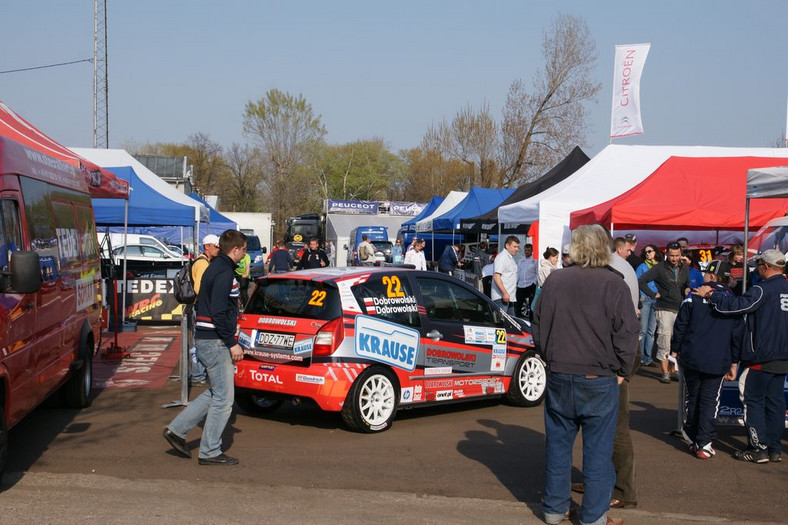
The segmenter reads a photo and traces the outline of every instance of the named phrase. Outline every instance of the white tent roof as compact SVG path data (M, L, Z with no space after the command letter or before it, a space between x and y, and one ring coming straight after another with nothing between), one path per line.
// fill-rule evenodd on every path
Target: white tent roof
M747 198L784 198L788 197L788 166L775 167L752 169L748 170L747 177Z
M141 180L155 191L174 201L194 208L195 214L195 222L209 222L209 211L204 205L172 187L141 163L125 150L117 149L70 148L73 152L104 168L130 166Z
M468 194L469 192L451 191L440 205L430 216L416 223L416 232L425 232L432 231L433 219L437 218L456 207Z
M788 148L738 148L691 146L647 146L609 145L571 176L534 197L499 208L499 223L532 223L539 220L539 233L538 244L540 253L550 246L559 248L570 241L569 219L571 212L600 204L627 191L643 181L671 156L690 157L735 157L748 156L771 157L788 157ZM681 188L676 188L676 198L681 198Z

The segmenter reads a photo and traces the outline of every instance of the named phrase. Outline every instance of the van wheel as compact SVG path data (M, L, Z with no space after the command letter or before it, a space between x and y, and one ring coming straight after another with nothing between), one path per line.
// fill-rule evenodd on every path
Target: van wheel
M248 414L253 415L260 415L270 413L276 411L283 404L283 400L268 396L263 392L259 392L246 390L236 389L235 394L235 401L242 410Z
M371 433L380 432L390 427L397 409L399 397L399 391L396 379L389 371L381 367L370 367L360 374L352 386L347 396L341 413L344 421L351 430L364 433Z
M507 401L515 406L530 407L539 405L542 401L546 392L547 373L545 364L534 350L530 350L521 356L515 367L509 389L506 395Z
M63 391L65 406L72 408L84 408L89 406L91 401L90 396L92 392L92 359L94 352L94 344L92 332L87 331L87 335L83 336L83 341L80 347L79 357L83 360L83 365L80 369L76 371L64 386Z
M2 403L2 399L0 399L0 484L2 481L2 476L6 465L8 454L8 430L5 419L4 411L4 407Z

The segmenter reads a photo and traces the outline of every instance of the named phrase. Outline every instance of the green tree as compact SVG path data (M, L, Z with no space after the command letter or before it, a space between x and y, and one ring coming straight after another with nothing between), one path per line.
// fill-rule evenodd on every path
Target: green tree
M401 152L400 155L406 167L405 175L399 185L398 198L405 200L420 201L424 202L436 195L445 196L449 191L461 189L467 185L468 166L459 160L451 160L444 158L440 152L435 149L413 148Z
M272 88L262 98L255 102L251 101L246 104L243 117L243 132L260 150L263 162L260 187L264 193L266 202L270 202L277 238L281 238L284 233L286 218L304 211L304 202L314 198L310 196L314 187L314 177L310 178L308 167L314 164L315 150L321 147L326 132L319 115L315 115L312 107L302 95L295 96Z
M371 140L362 140L341 145L324 147L320 156L317 172L321 199L386 200L391 198L392 189L404 178L405 165L397 156L388 150L383 139L375 138Z

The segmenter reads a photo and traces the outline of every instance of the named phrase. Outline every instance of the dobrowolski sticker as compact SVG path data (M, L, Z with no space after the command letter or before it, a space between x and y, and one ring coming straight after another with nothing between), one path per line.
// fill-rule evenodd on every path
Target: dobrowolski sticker
M364 315L357 315L356 323L355 352L358 356L388 364L411 372L415 369L417 360L420 336L418 331L400 325Z

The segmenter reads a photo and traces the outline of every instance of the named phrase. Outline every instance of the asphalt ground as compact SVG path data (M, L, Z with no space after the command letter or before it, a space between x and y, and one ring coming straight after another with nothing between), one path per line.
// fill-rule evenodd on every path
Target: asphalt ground
M192 461L175 456L161 436L162 429L180 408L161 409L161 405L180 397L180 383L170 380L161 387L135 388L105 388L97 393L92 406L81 411L40 407L10 431L10 456L0 495L0 523L322 523L476 523L481 522L540 523L544 465L543 408L515 408L492 401L401 411L390 430L369 436L346 431L338 414L322 412L314 406L288 404L264 419L234 412L224 436L225 450L242 461L235 467L198 466L196 459L200 430L194 429L187 440L195 453ZM676 429L677 384L663 385L657 381L656 369L644 369L631 383L631 425L636 452L639 504L635 509L611 510L610 514L635 524L710 522L715 523L787 523L788 461L759 465L737 462L730 455L747 442L742 427L722 427L716 444L717 456L704 462L687 453L685 444L671 432ZM580 481L581 443L579 438L574 452L574 480ZM573 493L575 505L582 497Z

